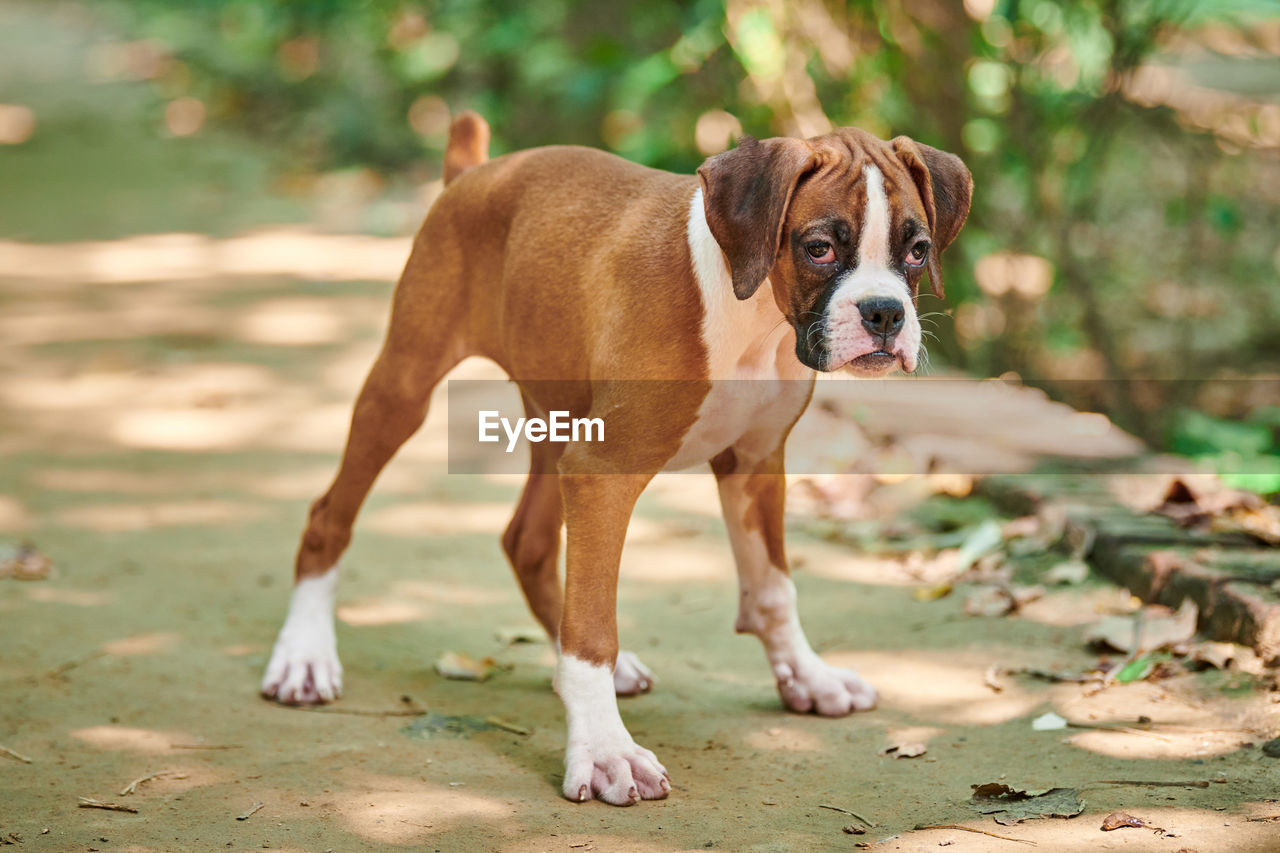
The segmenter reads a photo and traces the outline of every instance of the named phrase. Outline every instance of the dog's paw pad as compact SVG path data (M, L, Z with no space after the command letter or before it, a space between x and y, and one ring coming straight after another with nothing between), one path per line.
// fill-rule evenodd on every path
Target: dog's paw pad
M614 688L617 696L629 696L641 694L650 691L655 680L653 674L638 658L635 654L627 651L622 651L618 653L613 676Z
M779 694L790 710L802 713L812 712L825 716L841 716L874 708L878 701L878 694L872 686L851 670L831 666L819 660L802 667L780 664L775 669Z
M626 806L645 800L666 798L671 789L670 779L665 769L657 760L653 753L631 742L616 745L570 746L566 758L566 772L563 790L566 798L578 802L597 799L613 805Z
M291 635L285 630L277 642L260 686L262 695L288 705L322 704L336 700L341 695L343 670L336 651L336 643L325 637L314 638Z

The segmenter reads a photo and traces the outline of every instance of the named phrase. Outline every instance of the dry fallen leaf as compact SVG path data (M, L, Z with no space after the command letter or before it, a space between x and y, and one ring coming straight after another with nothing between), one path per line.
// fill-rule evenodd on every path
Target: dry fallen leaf
M974 590L967 595L964 602L963 608L966 615L978 617L993 617L1005 615L1014 609L1014 598L1002 587L984 586Z
M1100 828L1103 831L1112 831L1123 827L1142 828L1149 828L1160 834L1164 834L1165 830L1159 827L1155 827L1141 819L1126 813L1117 811L1109 814L1105 817Z
M1101 620L1086 632L1085 641L1106 646L1121 652L1134 653L1153 651L1187 642L1194 636L1198 613L1195 603L1188 598L1176 612L1170 615L1168 609L1155 605L1146 607L1131 616L1110 616Z
M29 581L46 579L52 571L53 564L51 559L29 543L25 543L16 549L6 548L0 551L0 578L11 577L18 580Z
M1256 507L1232 507L1220 514L1213 516L1210 521L1210 530L1217 533L1245 533L1269 545L1280 545L1280 507L1269 505Z
M950 594L953 589L952 585L948 583L944 583L928 587L918 587L913 590L913 598L918 601L927 602L938 600Z
M998 782L972 785L973 794L969 802L971 807L982 814L993 814L996 822L1005 825L1012 825L1023 821L1048 817L1071 818L1083 812L1084 805L1074 788L1053 788L1046 790L1020 790Z
M1083 582L1087 579L1089 572L1087 564L1080 560L1068 560L1054 566L1046 572L1044 579L1046 583L1055 584L1075 585Z
M966 615L991 617L1004 615L1015 611L1029 603L1043 597L1045 590L1039 586L1028 587L1000 585L979 587L967 596L964 605Z
M1146 823L1142 820L1126 813L1120 812L1112 812L1105 817L1101 826L1101 831L1110 831L1124 827L1130 827L1141 828L1146 826Z
M545 633L541 629L530 626L519 626L499 629L494 636L501 643L506 646L522 643L533 644L545 642L547 638Z
M894 744L886 747L878 753L881 756L891 756L895 758L913 758L922 755L927 751L927 747L923 743L915 742L902 744Z
M1214 532L1244 533L1272 545L1280 545L1280 507L1269 504L1257 494L1229 488L1210 478L1197 478L1195 488L1181 477L1172 481L1161 503L1155 511L1174 519L1178 524L1187 527L1207 527Z
M491 656L476 660L466 655L446 650L436 661L434 666L437 673L446 678L458 680L485 681L491 675L496 668L496 663Z
M1217 669L1225 669L1238 657L1238 649L1233 643L1207 641L1193 644L1188 651L1188 658L1193 661L1205 664Z

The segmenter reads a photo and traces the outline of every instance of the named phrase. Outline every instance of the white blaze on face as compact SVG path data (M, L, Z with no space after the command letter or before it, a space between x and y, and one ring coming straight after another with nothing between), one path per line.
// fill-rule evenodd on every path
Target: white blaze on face
M890 213L888 201L885 190L883 174L876 166L864 166L863 174L866 186L867 200L859 246L859 268L867 267L887 270L889 266L889 251Z
M882 173L875 165L866 165L862 171L867 195L858 249L858 266L840 279L826 310L826 332L829 366L837 368L862 355L877 351L880 346L864 327L857 304L870 297L891 297L902 303L905 314L904 325L894 340L893 351L908 372L916 368L921 338L920 324L905 278L897 269L898 264L890 244L892 218Z

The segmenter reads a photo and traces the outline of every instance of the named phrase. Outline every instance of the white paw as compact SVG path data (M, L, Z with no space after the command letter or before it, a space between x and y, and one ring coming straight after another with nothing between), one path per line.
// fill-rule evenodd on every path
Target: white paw
M563 790L565 796L576 803L595 799L621 806L633 805L643 799L665 799L671 790L670 777L651 751L637 745L623 730L618 737L596 737L585 743L570 743L566 755L566 769Z
M815 656L811 659L799 661L793 664L780 662L773 667L779 693L785 705L791 710L802 713L814 712L824 716L843 716L855 711L868 710L875 707L878 697L876 690L854 671L830 666Z
M337 654L332 612L332 588L336 573L332 570L322 577L302 580L295 588L287 617L274 646L261 686L262 695L292 705L332 702L340 696L342 688L342 667Z
M616 695L621 696L630 696L648 692L652 687L655 680L652 673L638 658L635 654L627 651L620 651L617 656L616 662L613 674L613 682Z

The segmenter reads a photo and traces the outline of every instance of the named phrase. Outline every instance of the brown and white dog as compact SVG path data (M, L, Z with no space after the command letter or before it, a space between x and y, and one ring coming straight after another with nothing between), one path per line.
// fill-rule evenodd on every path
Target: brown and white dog
M423 422L433 386L460 360L473 354L493 359L519 384L530 416L566 409L606 419L609 443L531 444L531 468L521 499L502 541L533 614L560 648L555 683L569 720L563 795L576 802L596 798L621 806L668 795L670 779L652 752L635 744L621 720L615 695L648 691L653 676L632 654L619 651L615 610L620 555L633 504L656 472L711 462L741 584L736 630L759 636L785 706L836 717L875 706L876 691L854 672L829 666L811 649L799 623L783 545L785 438L809 401L815 372L845 369L864 376L917 368L922 336L914 301L925 270L937 295L943 294L938 255L956 238L970 207L972 178L959 158L902 137L887 142L851 127L811 139L750 139L704 163L696 178L648 169L596 150L574 147L536 148L487 161L488 126L468 112L455 119L446 156L445 190L426 217L395 293L386 341L358 397L342 462L332 487L313 504L296 560L296 586L262 683L263 694L289 704L332 701L342 692L333 620L337 566L362 503L380 470ZM734 393L722 379L765 380L753 394ZM568 528L563 595L557 569L561 526Z

